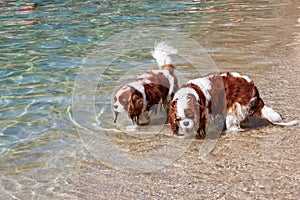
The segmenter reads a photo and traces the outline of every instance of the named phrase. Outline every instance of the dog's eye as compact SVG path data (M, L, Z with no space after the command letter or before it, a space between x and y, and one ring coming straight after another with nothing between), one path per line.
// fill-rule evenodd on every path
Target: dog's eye
M178 117L174 120L176 121L180 121L181 119L182 118Z
M126 104L126 100L125 99L121 99L120 102L123 106L124 105Z

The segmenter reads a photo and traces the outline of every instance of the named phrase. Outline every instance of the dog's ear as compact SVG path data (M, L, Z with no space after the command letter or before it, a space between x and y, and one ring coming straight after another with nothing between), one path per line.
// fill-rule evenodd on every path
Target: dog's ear
M177 100L172 100L170 103L169 116L169 120L171 127L172 130L174 134L177 134L179 129L179 122L177 118L176 111L177 113Z
M195 113L194 114L196 122L196 130L200 137L204 138L206 133L205 131L206 127L206 121L207 123L206 116L206 98L202 91L198 86L194 84L190 84L191 87L197 92L198 96L198 101L195 100L195 104L194 102L195 108L193 109Z
M196 104L197 108L194 110L197 110L197 113L194 113L195 116L197 116L197 125L196 123L197 132L201 138L204 138L206 134L206 123L207 121L206 116L206 112L205 99L200 98Z
M129 97L128 104L128 114L131 119L132 119L136 116L139 116L142 112L144 106L143 99L143 95L138 91L136 90L135 89Z

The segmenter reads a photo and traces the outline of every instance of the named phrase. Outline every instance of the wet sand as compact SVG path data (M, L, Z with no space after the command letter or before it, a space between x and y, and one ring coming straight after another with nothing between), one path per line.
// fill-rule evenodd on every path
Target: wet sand
M80 178L75 185L80 198L87 199L298 199L300 195L300 138L299 127L278 127L269 125L251 129L242 132L223 135L219 138L212 152L203 158L198 158L202 140L194 141L184 154L168 167L149 173L139 173L121 170L113 170L92 162L79 169ZM278 111L288 120L299 119L300 95L299 91L300 81L299 77L300 73L300 41L299 28L300 24L299 5L294 2L293 4L278 10L278 18L287 20L286 24L282 25L286 30L274 30L274 37L269 46L263 46L259 54L267 61L275 61L276 64L258 63L244 56L257 46L239 47L239 54L232 55L228 52L213 58L218 66L224 66L223 70L237 70L248 75L254 79L266 104L273 107ZM207 43L206 46L212 46L215 44ZM222 43L217 46L227 45ZM237 68L240 64L242 68ZM280 19L278 24L280 28ZM227 48L236 48L232 46ZM228 67L231 62L232 66Z

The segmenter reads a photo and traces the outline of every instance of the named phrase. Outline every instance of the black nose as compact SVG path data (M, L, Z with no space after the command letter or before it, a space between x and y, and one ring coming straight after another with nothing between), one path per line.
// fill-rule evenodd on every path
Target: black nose
M183 123L186 127L187 125L188 127L189 123L188 121L184 121Z
M113 108L116 109L118 108L118 105L114 105Z

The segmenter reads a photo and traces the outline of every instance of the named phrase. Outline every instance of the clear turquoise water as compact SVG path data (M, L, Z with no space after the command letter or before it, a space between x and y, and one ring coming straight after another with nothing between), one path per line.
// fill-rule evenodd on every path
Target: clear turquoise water
M183 34L201 44L222 70L237 70L251 74L253 79L265 77L265 81L259 82L261 86L273 79L271 74L268 78L263 73L267 74L280 64L277 54L273 55L268 51L285 52L281 47L291 42L295 31L295 18L287 19L277 13L285 6L297 9L292 1L209 1L205 3L194 3L190 1L139 1L135 0L121 1L79 1L65 0L49 1L37 0L35 5L30 1L0 1L0 168L1 178L0 196L6 199L26 198L36 195L39 200L50 196L63 199L83 196L84 190L76 191L78 177L74 177L81 168L94 162L94 156L88 151L89 147L83 141L91 138L79 137L77 124L73 121L72 114L75 83L77 79L84 81L96 80L98 89L96 93L96 112L104 112L104 118L111 119L111 112L108 108L112 89L122 80L124 74L134 68L142 70L155 66L148 47L135 52L127 52L112 63L113 68L102 74L100 79L89 77L82 75L82 70L93 58L92 54L97 56L96 61L101 63L101 45L116 35L139 29L161 29L171 34ZM184 59L179 59L178 67L187 78L195 76L184 63ZM130 149L122 135L112 135L117 137L115 144L121 143L123 149ZM88 119L91 113L83 110L80 114L84 119ZM111 124L105 124L104 128L115 131L118 129ZM91 134L99 134L100 130L90 127ZM105 65L96 63L95 70L104 70L96 67ZM293 87L289 93L295 92ZM269 95L271 101L272 91ZM93 123L86 126L92 127ZM122 44L122 39L118 38Z
M209 5L195 4L188 2L150 1L110 2L86 1L82 2L70 1L54 1L50 3L46 1L36 1L35 5L28 1L4 1L1 5L0 15L1 33L1 81L0 101L1 135L0 151L3 155L9 150L16 148L22 143L32 141L57 131L66 130L70 131L75 130L66 113L67 106L71 106L73 86L76 76L86 57L95 50L97 46L114 34L140 27L153 26L183 31L186 25L183 21L187 10L200 9ZM122 67L133 68L127 60ZM205 19L210 14L203 14Z

